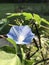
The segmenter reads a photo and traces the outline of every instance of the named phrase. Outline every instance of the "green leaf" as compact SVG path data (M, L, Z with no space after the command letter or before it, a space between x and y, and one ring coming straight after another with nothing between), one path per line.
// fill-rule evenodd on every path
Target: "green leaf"
M0 27L0 31L9 23L7 22Z
M14 16L20 16L22 14L20 13L13 13L10 15L6 17L9 18L10 18Z
M21 65L20 59L19 58L16 54L8 53L0 49L0 65Z
M8 18L12 18L10 17L17 16L15 17L19 16L19 17L23 15L25 19L26 20L33 19L33 17L31 13L28 13L25 12L21 13L13 13L10 15L6 17Z
M0 34L7 34L8 30L9 32L10 27L8 26L9 22L9 20L8 22L6 18L5 18L1 20L0 27Z
M7 53L11 53L16 54L15 48L12 46L7 45L5 46L0 47L0 49L6 51ZM6 44L7 44L7 43L6 42Z
M7 19L5 18L0 20L0 25L6 23L7 21Z
M32 65L35 61L36 60L25 60L25 65Z
M9 38L6 39L14 46L17 56L18 54L20 58L22 61L22 54L20 46L21 45L17 45L15 41L13 39Z
M16 48L18 48L15 41L14 40L10 38L6 38L6 40L10 42L14 47L16 52L17 55L18 53L18 49Z
M36 23L40 25L41 21L41 17L39 15L35 14L33 14L34 19L36 22Z
M23 12L25 13L21 13L25 16L25 20L29 20L34 18L33 17L31 13L29 13Z
M13 39L9 38L6 38L6 40L8 40L14 47L16 51L17 54L17 48L16 43Z

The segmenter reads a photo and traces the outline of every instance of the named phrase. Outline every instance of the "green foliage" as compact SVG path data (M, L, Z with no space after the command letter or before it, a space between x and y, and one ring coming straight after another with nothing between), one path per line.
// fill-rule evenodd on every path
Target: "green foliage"
M2 19L0 21L0 34L4 34L7 33L10 28L8 25L9 23L6 18ZM6 32L5 33L5 31L6 31Z
M36 23L40 25L41 23L41 17L39 15L35 14L33 14L34 19L36 22Z
M47 23L45 24L49 25L49 22L43 18L41 18L38 14L34 14L23 12L21 13L11 13L5 18L0 20L1 21L0 24L0 34L4 34L8 33L8 32L11 27L11 26L16 25L29 25L30 22L29 22L31 19L34 20L35 23L40 26L42 22L43 23ZM7 29L6 30L6 28L7 28ZM6 32L5 33L5 31L6 31Z
M12 53L8 53L0 49L0 65L21 65L21 63L20 59L17 55Z
M6 38L14 47L16 50L16 42L10 38Z
M33 60L25 60L25 65L31 65L36 61Z
M28 13L25 12L21 13L12 13L8 16L6 17L9 18L10 18L14 16L18 17L23 18L24 16L25 20L28 20L33 18L33 17L31 13ZM21 16L22 14L22 17Z
M49 28L49 21L48 21L45 19L41 17L37 14L33 14L25 12L21 12L23 13L12 13L8 14L8 16L7 17L0 20L0 34L7 34L12 26L15 25L20 25L18 26L25 25L29 25L33 31L33 33L34 31L36 35L37 31L35 29L35 25L36 24L40 34L41 38L41 43L42 49L38 49L40 50L36 53L29 59L26 57L28 52L31 53L28 55L30 55L35 52L38 48L36 47L34 43L30 45L26 46L28 45L18 45L15 43L16 42L12 40L14 39L7 38L5 39L13 45L12 47L7 46L3 47L0 48L0 65L31 65L37 62L42 59L41 52L42 50L44 55L46 55L43 57L47 57L46 54L47 53L48 54L46 47L48 47L49 49L49 41L47 41L48 37L46 33L48 33L49 36L49 32L46 31L49 30L48 26ZM46 49L46 51L44 52L47 52L44 54L44 53L43 49ZM37 38L36 42L39 43L38 39ZM45 35L47 39L45 40L44 36L45 38ZM34 25L33 22L36 23ZM33 20L32 22L30 21ZM44 37L44 42L43 40Z

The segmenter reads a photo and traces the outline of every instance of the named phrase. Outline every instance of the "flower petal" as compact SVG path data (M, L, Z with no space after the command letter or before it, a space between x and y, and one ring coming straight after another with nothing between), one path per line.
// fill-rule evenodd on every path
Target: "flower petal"
M27 25L23 26L15 26L11 27L11 28L8 34L7 33L8 38L12 38L16 43L17 44L28 44L32 42L32 40L35 36L32 32L30 27Z
M27 34L27 35L25 39L24 38L24 42L31 43L33 39L35 36L31 31Z

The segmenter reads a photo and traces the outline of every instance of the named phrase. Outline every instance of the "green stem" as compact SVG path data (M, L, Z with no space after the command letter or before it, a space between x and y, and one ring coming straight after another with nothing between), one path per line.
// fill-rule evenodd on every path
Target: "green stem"
M49 30L49 28L42 25L39 26Z

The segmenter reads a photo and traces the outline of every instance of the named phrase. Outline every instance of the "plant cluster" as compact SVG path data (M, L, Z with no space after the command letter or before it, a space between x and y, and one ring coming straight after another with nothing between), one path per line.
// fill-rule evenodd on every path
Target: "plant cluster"
M7 43L7 45L0 48L0 65L48 65L49 63L49 51L48 53L49 49L49 30L48 32L49 28L49 23L46 19L42 18L37 14L33 14L25 12L21 12L23 13L7 13L6 16L7 14L6 18L2 18L0 21L0 38L2 38L6 40L8 40L6 41L12 44L12 46L9 46Z

